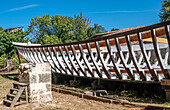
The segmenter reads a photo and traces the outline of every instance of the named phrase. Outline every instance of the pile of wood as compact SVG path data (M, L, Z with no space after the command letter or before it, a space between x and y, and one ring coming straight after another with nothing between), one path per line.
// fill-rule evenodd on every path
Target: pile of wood
M11 60L7 60L7 66L4 68L0 69L0 72L8 72L13 70L17 68L16 67L14 64L13 66Z

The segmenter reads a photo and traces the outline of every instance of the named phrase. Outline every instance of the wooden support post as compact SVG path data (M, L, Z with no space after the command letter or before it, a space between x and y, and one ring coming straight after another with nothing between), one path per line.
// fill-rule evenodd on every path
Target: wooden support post
M21 62L18 50L17 51L17 55L19 63L20 65L21 63Z
M162 79L161 82L162 88L165 90L166 94L166 100L169 101L170 99L170 79Z

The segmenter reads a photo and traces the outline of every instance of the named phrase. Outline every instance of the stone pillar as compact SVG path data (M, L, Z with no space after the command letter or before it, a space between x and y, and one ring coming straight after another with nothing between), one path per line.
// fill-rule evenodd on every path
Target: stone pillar
M166 94L166 99L167 101L170 100L170 79L162 79L161 82L162 88L165 90Z
M19 65L19 82L23 83L27 83L29 85L28 88L29 98L29 102L45 102L52 101L51 84L51 65L50 67L49 63L35 63L37 64L29 63L24 63Z

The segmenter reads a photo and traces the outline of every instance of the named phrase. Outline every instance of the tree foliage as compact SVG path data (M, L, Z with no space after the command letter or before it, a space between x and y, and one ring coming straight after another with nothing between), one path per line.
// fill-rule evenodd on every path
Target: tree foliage
M0 25L0 31L4 30L3 29Z
M161 1L162 3L162 9L160 10L161 12L160 11L159 16L161 19L161 23L162 21L166 21L170 20L170 0L163 0Z
M3 56L5 52L7 58L10 58L15 54L16 50L13 45L12 42L27 42L28 40L29 39L25 39L25 36L29 34L28 30L27 32L23 32L19 31L14 33L13 32L9 32L8 30L8 32L0 31L0 57L2 54Z
M79 41L86 39L91 36L97 33L106 32L105 28L100 25L96 24L94 24L94 27L91 27L91 23L92 24L90 19L82 15L82 13L79 14L81 15L76 15L75 13L74 17L70 17L57 15L53 16L48 15L38 16L32 19L31 23L29 27L29 31L31 31L32 41L36 43L45 44L51 44L66 43L70 42Z
M112 28L111 31L115 31L120 29L114 28Z
M100 26L102 25L94 24L94 27L89 27L87 31L87 36L89 37L94 35L98 33L102 33L107 32L104 27Z
M48 15L38 16L34 18L32 18L28 31L24 32L21 31L21 30L14 33L9 31L7 32L6 33L2 27L0 27L0 56L4 56L8 59L13 57L16 51L15 47L12 44L12 42L28 42L29 39L28 38L26 39L27 34L30 38L31 35L32 40L34 43L47 44L52 44L65 43L77 41L80 41L92 36L97 33L106 32L105 28L100 25L96 24L93 26L90 25L92 24L90 19L82 15L82 13L81 13L78 15L75 14L74 17L70 17L57 15L53 16Z

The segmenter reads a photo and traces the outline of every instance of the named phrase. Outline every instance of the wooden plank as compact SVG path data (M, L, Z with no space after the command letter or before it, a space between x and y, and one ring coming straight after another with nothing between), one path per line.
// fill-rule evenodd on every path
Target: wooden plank
M140 54L139 59L137 63L138 63L140 66L143 60L143 54Z
M168 42L169 46L170 49L170 26L166 25L168 26L165 26L165 31ZM158 33L157 36L159 36Z
M21 63L20 56L17 48L16 52L19 63L20 65Z
M32 56L36 62L36 63L40 63L39 58L38 60L35 56L35 53L32 48L29 48L29 50Z
M131 39L129 35L127 35L126 38L126 40L129 51L130 56L133 62L133 64L138 72L140 76L140 77L144 82L146 80L146 76L143 70L142 70L137 62L137 59L136 59L134 51L131 45Z
M62 46L57 47L59 48L60 52L61 55L63 60L66 65L67 69L69 70L72 75L74 75L74 74L71 67L68 63L68 61L66 61L64 53L61 47ZM77 74L78 76L80 75L78 74Z
M167 39L165 38L156 37L158 43L168 43ZM152 42L153 42L152 39L153 38L146 38L148 39L143 39L143 41Z
M108 79L111 79L110 72L109 72L107 67L104 62L103 58L101 54L99 43L96 41L95 43L98 55L102 65L102 69L103 68Z
M60 67L65 73L66 74L68 74L65 68L64 67L64 66L61 61L59 61L58 57L59 57L57 52L56 51L55 47L51 48L53 49L54 55L56 59L56 60L58 63Z
M160 55L160 51L157 43L156 37L156 33L154 28L152 31L151 29L151 34L153 41L154 48L155 54L159 63L160 66L164 74L165 78L170 78L170 77L163 63L161 53Z
M90 65L89 64L89 63L86 57L84 51L83 53L83 49L81 45L82 44L77 45L79 46L80 53L85 64L88 69L88 71L93 78L94 76L94 74Z
M156 32L158 36L161 36L166 34L165 31L165 29L159 29L161 30L157 30ZM151 38L151 33L149 32L144 32L146 33L142 33L143 39L150 38ZM131 35L131 41L133 42L134 41L138 41L137 36L138 35ZM119 41L120 44L125 43L126 43L126 39L123 37L124 38L120 38ZM101 42L99 43L100 47L106 47L106 46L105 42ZM111 47L112 46L115 45L115 41L113 40L111 41L110 42ZM95 48L95 44L90 44L91 49L92 48ZM84 44L82 47L83 49L87 49L87 48ZM78 50L80 48L77 46L75 46L75 50ZM69 52L71 49L72 48L68 48ZM57 48L56 51L59 51ZM65 51L64 47L63 50L64 51ZM113 36L114 38L114 35Z
M166 29L159 29L161 30L157 30L156 32L158 36L166 35L165 30ZM151 33L149 32L144 32L146 33L142 33L143 39L151 38ZM138 41L137 36L137 34L133 35L131 35L131 40L132 42L137 41ZM126 43L126 39L123 37L124 38L119 38L119 42L120 44L125 43ZM99 43L100 47L106 47L106 46L105 42L101 42ZM110 40L110 45L113 46L115 45L115 41L114 40ZM92 48L95 48L95 44L93 43L94 44L90 44L91 49ZM83 50L84 49L86 49L88 48L84 45L82 45ZM77 46L75 46L75 50L78 50L80 48ZM58 47L57 49L56 47L56 51L59 51ZM68 48L69 52L71 49L72 48ZM63 49L62 47L63 51L65 51L64 47ZM50 46L49 44L48 46ZM46 51L47 53L47 50Z
M168 66L169 52L170 52L169 46L166 50L165 55L164 62L165 66Z
M31 49L32 48L28 48L26 49L28 53L32 59L34 63L37 63L37 61L33 55Z
M56 68L55 67L54 63L51 62L50 59L49 60L46 52L45 53L45 48L42 48L42 55L43 53L45 57L50 65L51 65L52 69L56 70L54 71L57 72ZM41 53L41 48L40 51ZM49 57L50 57L50 56L49 55Z
M59 68L57 63L56 65L56 60L55 62L50 48L49 46L47 49L53 63L55 68L61 73L62 73L62 69L61 71L60 68Z
M156 72L152 67L149 60L150 59L147 55L144 44L143 45L142 34L140 33L138 33L138 39L141 50L141 51L143 55L143 57L148 68L151 74L154 81L158 81L157 73ZM150 50L149 52L151 53ZM150 54L150 56L151 56L151 55Z
M79 59L76 53L75 49L73 45L70 45L72 52L77 63L81 71L86 78L87 76L84 69L82 64L81 64Z
M67 47L68 46L64 46L65 50L66 50L66 54L68 57L69 63L70 61L71 66L74 70L79 77L80 75L80 74L77 68L76 67L76 66L73 60L72 59Z
M30 54L27 49L28 48L25 48L23 49L26 54L31 61L31 63L35 63L35 62L30 55Z
M26 103L28 103L29 102L28 97L28 90L26 85L25 90Z
M115 42L118 53L120 58L121 62L123 65L129 76L131 80L135 80L134 74L131 68L129 67L128 66L125 62L125 60L123 56L123 51L122 53L121 48L119 43L119 39L117 38L115 38Z
M164 86L170 86L170 80L168 79L162 79L161 81L161 85Z
M23 49L17 48L18 52L25 58L27 62L31 62L30 61L23 51L21 50Z
M14 107L14 106L17 102L19 98L23 92L24 91L24 87L20 87L20 88L17 94L13 100L10 106L11 108Z
M86 43L87 49L90 57L97 71L98 76L101 78L103 77L99 67L98 66L95 60L94 59L93 52L92 54L91 48L89 43Z
M114 69L116 73L118 78L121 79L122 79L122 75L120 74L122 74L120 70L120 69L116 63L116 61L114 57L113 58L113 53L110 47L110 43L109 40L107 40L105 41L107 46L108 52L110 56L113 66ZM119 60L120 62L120 57Z
M16 82L12 84L15 86L15 85L20 86L29 86L27 85L29 84L25 83Z
M125 61L125 63L127 63L129 59L130 55L129 56L129 52L127 52L125 58L126 56ZM119 57L119 59L120 59L120 58ZM131 60L131 62L132 62L132 61Z
M29 58L29 62L33 62L32 61L28 56L24 49L25 48L21 49L23 53L25 56L25 58L26 56L28 60Z
M39 57L38 52L40 54L37 50L37 48L34 48L36 55L40 63L43 63L43 60Z
M111 60L110 62L110 56L108 52L106 53L102 53L102 52L101 50L101 54L103 54L104 60L105 65L106 64L110 64Z
M41 48L37 48L38 52L39 51L41 58L42 61L43 59L43 63L47 62L47 60L45 56L43 55L45 54L42 54Z

